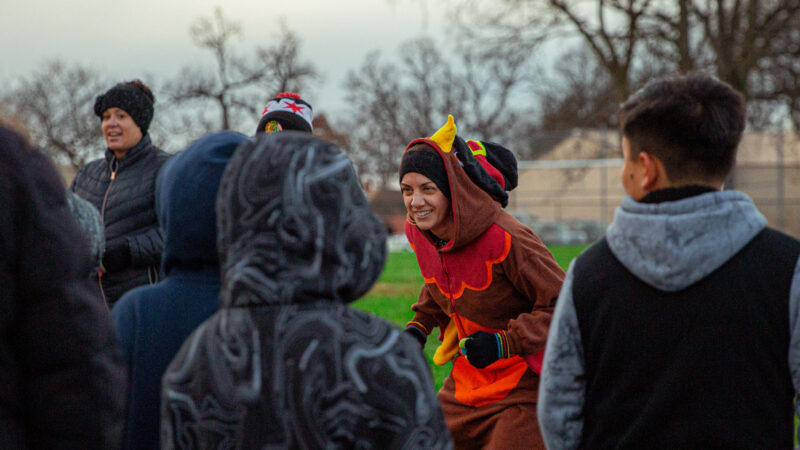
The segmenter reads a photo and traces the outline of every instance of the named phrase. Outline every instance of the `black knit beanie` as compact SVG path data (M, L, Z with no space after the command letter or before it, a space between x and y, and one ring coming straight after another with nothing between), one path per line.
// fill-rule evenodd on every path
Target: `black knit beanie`
M147 134L148 129L154 113L153 101L144 91L131 84L123 83L119 83L110 89L105 93L97 97L94 106L94 111L97 116L102 118L103 113L108 109L112 107L120 108L130 115L141 131L143 135Z
M433 181L446 198L450 199L451 195L449 185L449 181L442 157L433 149L425 147L413 147L404 154L401 164L399 176L401 182L403 177L406 173L413 172L421 174Z

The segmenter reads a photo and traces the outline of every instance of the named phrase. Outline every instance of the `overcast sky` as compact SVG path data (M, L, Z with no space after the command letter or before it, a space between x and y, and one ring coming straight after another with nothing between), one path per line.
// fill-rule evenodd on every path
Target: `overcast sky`
M242 22L244 37L239 46L240 50L250 49L259 44L267 45L277 36L278 20L281 16L302 39L302 56L313 61L325 77L310 100L316 111L337 110L336 104L341 103L342 83L347 71L360 67L367 52L377 49L387 53L396 50L400 43L422 34L434 35L444 13L441 0L265 0L78 0L0 0L0 81L29 74L48 59L59 58L67 62L88 65L119 79L141 78L146 82L149 75L162 79L174 76L182 66L194 62L211 62L211 55L193 46L188 31L191 23L200 16L211 17L216 6L222 6L225 17Z

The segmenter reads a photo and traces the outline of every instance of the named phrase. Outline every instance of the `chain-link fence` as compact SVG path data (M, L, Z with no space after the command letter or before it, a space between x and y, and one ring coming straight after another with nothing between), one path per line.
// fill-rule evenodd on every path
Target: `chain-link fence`
M545 155L545 159L519 162L519 185L511 194L508 210L530 226L548 243L572 243L581 241L590 242L598 238L613 218L613 212L625 194L620 177L622 162L617 131L589 131L573 132ZM761 212L767 217L769 225L800 239L800 140L795 133L765 133L749 132L744 136L738 153L736 165L724 188L741 190L752 198Z

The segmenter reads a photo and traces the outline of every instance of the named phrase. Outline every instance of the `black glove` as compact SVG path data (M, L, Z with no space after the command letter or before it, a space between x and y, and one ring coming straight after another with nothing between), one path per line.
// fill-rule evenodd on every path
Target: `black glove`
M127 239L119 244L109 248L107 248L103 255L102 262L102 267L105 272L117 272L131 265L131 257L130 248Z
M491 364L499 359L508 357L508 342L505 332L494 333L490 333L482 331L478 331L459 341L459 345L468 362L477 368L481 369Z
M409 334L418 342L420 349L424 348L427 340L427 336L418 328L412 325L410 325L404 330Z

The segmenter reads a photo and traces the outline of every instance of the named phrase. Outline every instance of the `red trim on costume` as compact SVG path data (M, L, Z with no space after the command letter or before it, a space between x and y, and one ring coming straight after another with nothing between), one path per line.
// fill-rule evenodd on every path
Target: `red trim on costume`
M448 270L446 278L437 250L433 245L427 245L411 246L417 256L418 263L425 282L435 284L442 294L449 298L456 299L460 297L466 288L476 291L482 291L488 288L492 282L492 266L503 262L509 254L511 245L511 235L495 224L473 243L466 252L453 251L443 254L447 261ZM419 233L419 238L424 238L416 227L412 227L411 233Z

